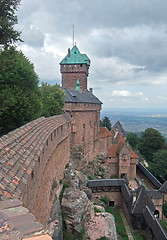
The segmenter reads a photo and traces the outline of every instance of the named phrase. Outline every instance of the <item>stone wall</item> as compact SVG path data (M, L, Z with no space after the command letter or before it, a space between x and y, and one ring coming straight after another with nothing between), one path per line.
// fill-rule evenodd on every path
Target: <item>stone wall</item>
M33 174L29 180L26 189L28 190L24 193L23 200L23 204L38 218L36 219L46 226L48 219L49 221L49 216L54 199L59 186L59 182L63 177L63 173L65 169L65 165L69 162L70 158L70 141L71 125L69 121L57 127L50 135L47 140L39 158L41 160L37 162L33 170Z
M101 107L99 104L75 103L66 103L64 109L69 115L72 119L72 127L71 142L71 146L72 156L77 155L74 153L77 153L77 149L79 149L78 153L79 151L80 156L78 156L79 159L83 159L87 162L91 160L98 154L99 150L99 133L100 113Z
M0 140L0 148L1 152L0 159L0 196L1 200L13 198L17 198L22 200L24 206L28 208L37 218L37 220L46 225L49 219L49 216L54 199L59 186L59 182L63 177L65 166L70 161L70 147L71 125L71 120L68 115L53 116L55 117L45 118L43 117L32 122L4 136Z
M108 150L107 149L111 146L112 142L112 135L110 131L105 127L100 127L100 131L99 144L99 150L100 152L104 152Z
M106 197L107 198L109 202L113 202L114 206L117 206L123 208L123 205L124 199L121 192L121 189L117 189L116 191L110 192L105 192L93 193L93 197L96 198L96 197L98 198L102 198Z
M162 219L162 211L163 199L157 198L152 198L152 202L154 203L156 210L160 211L159 212L159 218Z
M85 91L87 88L87 84L88 68L86 64L79 64L75 65L61 65L62 81L62 87L76 90L76 82L79 78L80 86L81 91Z

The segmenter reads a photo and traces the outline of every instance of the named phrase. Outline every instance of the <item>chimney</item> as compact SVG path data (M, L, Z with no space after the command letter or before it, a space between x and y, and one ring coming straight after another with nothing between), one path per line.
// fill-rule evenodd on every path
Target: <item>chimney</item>
M89 91L92 95L93 91L93 88L89 88Z
M68 48L68 58L70 58L70 48Z

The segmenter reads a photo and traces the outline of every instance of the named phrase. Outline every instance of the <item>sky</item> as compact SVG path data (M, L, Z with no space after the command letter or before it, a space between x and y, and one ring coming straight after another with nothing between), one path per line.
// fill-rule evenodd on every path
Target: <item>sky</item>
M21 49L33 64L41 82L46 82L50 84L61 83L61 76L59 63L67 54L68 48L72 48L73 44L73 23L75 31L75 42L81 53L86 53L91 61L88 80L88 88L93 88L93 92L103 103L103 109L126 108L167 108L167 13L166 15L167 4L167 0L83 0L21 0L21 5L17 13L18 21L17 29L22 31L22 39L25 41L19 45L19 49Z

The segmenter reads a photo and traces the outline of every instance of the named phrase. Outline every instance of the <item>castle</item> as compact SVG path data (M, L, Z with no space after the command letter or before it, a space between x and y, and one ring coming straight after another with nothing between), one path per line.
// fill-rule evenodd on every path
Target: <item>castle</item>
M19 128L0 138L0 224L5 227L8 222L13 224L15 218L19 222L16 227L11 228L7 227L2 229L2 234L18 234L22 240L28 234L36 231L42 228L40 224L46 225L51 224L55 220L51 213L54 205L58 200L62 187L61 181L66 167L70 160L74 162L77 169L91 161L99 154L108 152L104 164L108 164L110 176L116 179L88 181L88 185L92 190L93 194L107 196L110 206L120 206L135 229L144 229L149 227L152 231L155 238L158 239L154 233L155 228L162 240L167 238L166 234L159 225L157 217L162 218L162 206L164 201L167 201L167 184L162 185L144 168L140 162L140 157L134 152L126 141L126 135L124 130L119 122L113 125L111 133L107 128L100 128L100 112L102 103L98 98L93 95L93 89L87 89L87 80L90 64L90 60L86 54L81 54L76 44L72 49L68 49L68 53L60 63L60 68L62 75L62 87L65 92L65 99L64 114L48 118L42 117ZM143 178L147 186L151 187L147 191L142 185L141 180ZM29 227L27 231L24 231L20 218ZM138 182L136 189L132 189L134 181L138 176ZM37 227L32 230L31 221ZM30 214L31 212L36 217L36 221ZM153 230L149 224L154 222ZM46 240L51 238L45 234ZM9 214L13 210L14 216ZM57 212L54 214L61 214Z

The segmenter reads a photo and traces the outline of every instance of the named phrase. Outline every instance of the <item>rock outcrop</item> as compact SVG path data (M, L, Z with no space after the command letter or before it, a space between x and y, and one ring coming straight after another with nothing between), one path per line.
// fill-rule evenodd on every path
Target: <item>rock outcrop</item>
M104 237L105 237L109 239L116 240L117 240L117 234L115 224L115 220L112 214L108 213L106 213L103 207L99 206L94 206L93 204L91 214L91 218L87 223L86 225L86 229L87 233L91 240L101 239L99 238ZM94 208L96 208L96 211L94 211Z
M78 226L84 226L85 222L89 220L90 214L91 204L89 199L84 191L77 190L75 189L69 188L67 189L66 189L63 195L62 204L61 204L64 217L64 221L66 225L68 231L72 231L72 229L77 229L77 225ZM78 228L81 229L80 227Z

